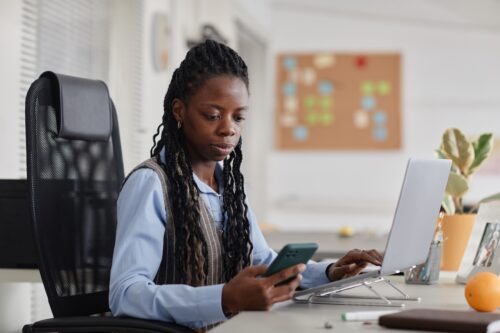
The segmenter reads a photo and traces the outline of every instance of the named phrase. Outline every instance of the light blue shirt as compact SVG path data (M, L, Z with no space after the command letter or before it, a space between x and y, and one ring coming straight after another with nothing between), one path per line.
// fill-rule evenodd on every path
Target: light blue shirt
M197 287L186 285L158 285L153 282L162 259L165 228L167 219L160 180L154 171L149 169L140 169L129 177L118 198L118 222L111 274L109 300L110 308L114 316L124 316L173 322L190 327L200 327L226 320L221 304L221 300L223 284ZM255 216L249 205L248 215L253 246L253 265L270 264L276 256L276 252L269 248L258 226ZM203 199L218 226L222 225L222 195L215 191L193 174L196 183ZM303 274L302 287L306 288L325 283L329 281L325 273L328 263L316 263L310 260ZM222 184L221 166L217 165L216 172L218 183Z

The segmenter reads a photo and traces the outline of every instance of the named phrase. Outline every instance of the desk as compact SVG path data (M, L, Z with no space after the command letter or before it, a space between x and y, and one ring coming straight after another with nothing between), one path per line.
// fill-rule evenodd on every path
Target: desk
M218 333L232 332L245 333L268 332L279 333L284 332L288 333L329 332L379 332L386 331L394 333L406 333L411 331L405 330L387 330L372 320L370 325L352 321L346 323L339 318L342 312L351 311L391 310L396 308L363 306L329 305L307 304L297 304L290 301L276 304L270 312L259 311L243 312L209 332ZM406 309L420 307L464 310L468 308L463 292L464 286L453 283L455 274L450 275L445 272L437 285L409 285L404 283L402 276L389 277L391 281L411 296L417 296L422 298L421 302L407 301ZM333 325L333 329L325 329L323 324L327 321Z
M5 333L17 333L21 331L23 325L39 320L52 317L52 315L38 269L0 269L0 332Z
M301 232L279 231L264 232L264 236L270 247L278 252L282 247L288 243L293 243L314 242L318 243L319 247L313 259L318 260L329 258L339 258L350 250L355 248L384 250L387 239L387 235L379 235L360 232L350 237L340 237L337 233L331 232Z
M40 274L38 269L10 269L0 268L0 283L10 283L23 282L36 283L41 282Z

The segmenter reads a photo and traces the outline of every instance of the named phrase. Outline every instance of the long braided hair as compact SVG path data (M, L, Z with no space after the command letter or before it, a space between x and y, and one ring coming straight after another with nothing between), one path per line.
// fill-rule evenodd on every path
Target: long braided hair
M159 162L166 173L169 183L169 196L171 201L176 243L175 247L176 259L176 268L183 283L194 285L205 284L208 268L207 245L200 226L199 190L194 182L192 169L182 133L177 127L177 123L172 111L172 104L175 98L187 104L190 98L208 79L221 75L233 76L242 80L248 89L249 84L247 66L239 55L227 46L211 40L206 41L189 50L185 58L174 72L164 100L164 112L162 121L153 137L153 145L150 156L158 158L161 150L165 148L165 163ZM247 216L248 208L245 202L244 179L240 169L242 159L241 138L232 153L224 160L223 175L224 188L223 199L223 214L225 222L222 240L223 240L224 280L228 281L242 269L250 264L250 258L253 247L250 237L249 222ZM156 141L159 134L161 139Z

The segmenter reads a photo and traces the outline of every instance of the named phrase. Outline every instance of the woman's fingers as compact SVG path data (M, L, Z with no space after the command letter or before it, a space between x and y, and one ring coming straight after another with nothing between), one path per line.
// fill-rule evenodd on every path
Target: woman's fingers
M258 265L256 266L249 266L242 270L241 273L246 276L253 277L255 277L264 274L267 269L267 266L265 265Z
M330 268L328 276L331 281L335 281L343 278L357 265L355 264L346 264L348 265L338 266L334 266ZM349 267L352 266L354 267Z
M301 280L302 280L302 275L298 274L293 280L286 284L278 286L273 287L271 294L272 303L281 302L281 301L285 301L291 298L296 289L299 285Z
M377 250L373 249L366 251L368 253L373 257L377 259L381 262L383 261L383 255L378 252Z
M273 286L284 280L285 280L293 276L297 276L297 275L305 270L305 265L303 264L298 264L282 270L279 272L270 276L265 279L267 281L268 285L269 286Z
M367 266L367 263L357 264L359 263L350 263L352 264L348 264L341 266L334 266L330 268L329 275L330 280L334 281L337 280L357 275Z
M374 250L370 250L368 251L355 249L350 251L344 256L339 260L337 261L337 265L340 266L353 263L361 264L365 262L371 263L375 265L381 265L383 258L378 251Z
M382 262L379 255L376 255L379 253L374 250L366 251L365 251L364 250L359 253L359 260L357 261L361 260L365 262L366 263L367 262L378 266L381 265Z

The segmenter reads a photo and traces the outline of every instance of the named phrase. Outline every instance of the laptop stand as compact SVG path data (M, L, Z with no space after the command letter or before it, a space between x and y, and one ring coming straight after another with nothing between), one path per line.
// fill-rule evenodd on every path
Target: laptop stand
M372 280L365 280L344 286L338 287L327 288L321 291L316 292L303 296L294 296L293 300L297 303L319 304L348 305L379 306L394 307L403 307L406 305L401 301L415 301L420 302L421 298L419 297L411 297L393 284L388 280L383 277L379 277ZM384 296L371 285L382 282L396 290L399 296ZM365 287L374 295L346 295L340 293L360 287Z

